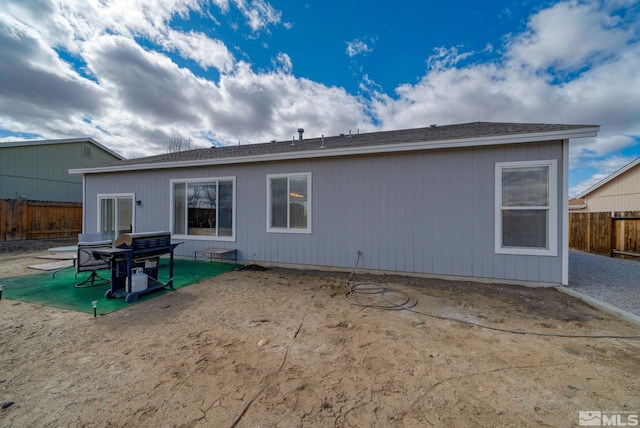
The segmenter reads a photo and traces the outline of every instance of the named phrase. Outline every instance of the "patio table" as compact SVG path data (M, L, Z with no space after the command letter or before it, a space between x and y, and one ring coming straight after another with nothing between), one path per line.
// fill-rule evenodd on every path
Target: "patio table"
M51 252L77 252L77 245L73 245L75 246L65 246L49 248L48 251Z

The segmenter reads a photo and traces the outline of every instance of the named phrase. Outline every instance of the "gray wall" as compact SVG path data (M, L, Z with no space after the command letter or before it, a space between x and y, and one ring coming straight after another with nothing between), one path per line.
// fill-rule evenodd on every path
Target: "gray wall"
M358 250L362 252L360 267L367 269L527 281L561 283L561 243L557 257L502 255L494 254L495 162L547 159L558 159L558 235L562 240L562 141L552 143L531 143L517 145L429 151L414 153L283 162L104 174L86 175L85 231L95 231L97 227L97 193L134 193L143 203L136 208L136 232L170 230L170 179L235 176L237 189L236 242L225 242L189 240L177 248L176 255L193 256L195 249L210 247L238 249L240 259L248 261L283 263L353 268ZM266 174L312 172L312 234L283 234L266 232Z
M68 175L68 169L72 168L87 167L98 164L116 161L117 158L92 144L76 142L72 143L61 143L4 147L0 144L0 199L25 199L37 201L49 201L82 202L82 175ZM81 153L82 147L87 145L91 146L91 157L83 157Z

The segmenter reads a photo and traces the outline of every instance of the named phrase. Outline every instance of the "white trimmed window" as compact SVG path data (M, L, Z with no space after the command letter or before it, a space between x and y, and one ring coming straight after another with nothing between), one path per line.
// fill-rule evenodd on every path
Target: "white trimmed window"
M502 254L557 256L557 160L551 160L541 161L510 162L496 163L495 172L496 215L495 220L495 252Z
M226 177L222 178L209 178L185 180L171 180L171 201L172 205L171 216L171 230L173 235L198 239L235 240L235 218L236 194L235 177Z
M267 175L267 232L273 232L298 233L311 233L311 173L299 173L295 174L277 174Z

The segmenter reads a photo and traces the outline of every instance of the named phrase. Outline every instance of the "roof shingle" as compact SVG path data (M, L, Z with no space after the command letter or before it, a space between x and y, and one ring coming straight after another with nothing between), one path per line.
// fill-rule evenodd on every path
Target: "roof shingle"
M298 140L280 141L276 142L198 149L125 160L103 166L121 166L144 165L198 161L210 159L239 158L246 158L249 162L251 157L263 155L280 154L308 151L321 148L333 149L378 146L394 144L443 141L466 139L496 137L508 135L530 134L580 129L597 127L597 125L572 125L558 124L474 122L464 124L437 126L400 130L384 131Z

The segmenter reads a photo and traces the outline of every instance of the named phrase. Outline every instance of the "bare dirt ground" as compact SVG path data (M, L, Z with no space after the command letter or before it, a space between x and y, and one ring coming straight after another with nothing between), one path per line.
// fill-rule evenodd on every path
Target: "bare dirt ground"
M640 413L640 340L598 339L527 335L493 330L445 319L450 317L501 329L524 330L557 335L640 335L640 328L609 316L555 290L401 277L355 275L353 281L364 280L402 291L418 301L413 311L383 310L353 305L344 298L348 274L273 269L231 272L98 318L90 315L2 299L0 303L0 403L6 403L0 414L0 427L293 427L297 426L326 427L577 426L581 409ZM0 251L0 278L30 273L34 255L47 253L38 247Z

